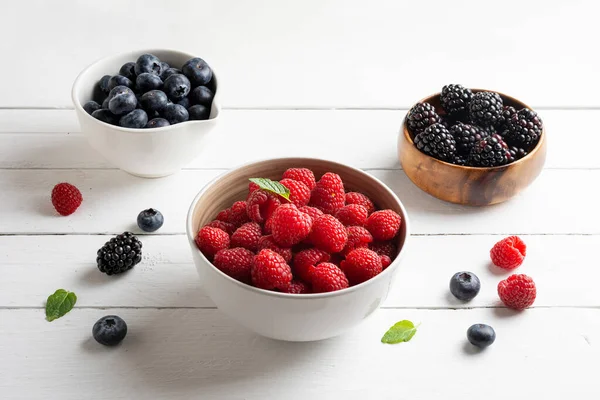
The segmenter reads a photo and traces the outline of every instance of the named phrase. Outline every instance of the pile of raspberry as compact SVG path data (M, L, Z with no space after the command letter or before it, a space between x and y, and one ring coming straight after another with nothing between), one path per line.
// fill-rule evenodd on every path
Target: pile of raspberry
M279 183L289 190L289 200L273 191L261 189L260 185L250 182L248 195L245 201L237 201L229 208L218 213L214 220L200 229L195 240L199 249L221 271L239 281L263 289L296 294L330 292L344 289L364 282L376 276L389 266L397 254L395 241L402 223L401 216L391 210L377 210L372 200L360 192L346 192L341 177L328 171L317 182L312 171L306 168L291 168L285 171Z

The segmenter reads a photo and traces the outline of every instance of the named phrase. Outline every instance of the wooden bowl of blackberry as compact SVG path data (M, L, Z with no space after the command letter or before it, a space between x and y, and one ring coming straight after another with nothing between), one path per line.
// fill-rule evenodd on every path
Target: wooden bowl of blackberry
M442 92L425 98L411 108L405 117L398 141L398 157L404 171L411 181L428 194L445 201L462 205L483 206L501 203L511 198L530 185L542 170L546 156L546 135L542 121L535 111L519 100L501 93L487 90L466 88L458 84L443 86Z

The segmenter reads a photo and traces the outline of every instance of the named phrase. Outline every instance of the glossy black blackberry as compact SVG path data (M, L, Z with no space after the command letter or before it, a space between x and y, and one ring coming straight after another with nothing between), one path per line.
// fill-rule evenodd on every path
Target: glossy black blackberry
M441 92L440 99L441 105L448 115L467 115L469 104L473 95L470 89L466 88L459 84L451 84L443 87Z
M142 244L136 236L129 232L125 232L112 238L101 248L97 251L97 265L99 270L109 275L119 274L132 268L141 261L142 255Z
M508 122L511 118L511 117L517 113L517 111L514 107L510 106L504 106L503 108L501 120L500 121L497 125L497 129L499 133L504 131Z
M440 123L439 123L430 126L415 137L414 142L416 146L421 152L444 161L453 161L456 153L456 142L454 138L447 128Z
M457 153L461 155L468 155L475 144L491 135L487 131L479 127L472 125L462 123L458 123L450 128L449 131L454 137L456 142Z
M415 135L416 135L422 132L428 127L434 124L442 122L440 116L436 113L435 109L431 104L427 103L418 103L410 109L407 115L407 121L408 129Z
M492 167L507 164L510 153L507 145L500 135L494 134L477 143L472 149L468 158L468 164L477 167Z
M466 166L468 165L468 161L467 156L456 154L454 158L451 162L454 164L462 166Z
M520 110L515 114L511 118L507 123L505 134L505 140L513 146L521 147L527 150L531 149L537 142L542 132L542 122L541 120L535 111L526 108Z
M478 92L473 95L469 107L469 117L471 121L477 125L484 127L497 125L501 122L503 107L503 102L501 98L497 93L491 92Z
M518 160L524 157L529 153L522 148L518 148L513 146L509 148L508 164L509 163L510 163Z

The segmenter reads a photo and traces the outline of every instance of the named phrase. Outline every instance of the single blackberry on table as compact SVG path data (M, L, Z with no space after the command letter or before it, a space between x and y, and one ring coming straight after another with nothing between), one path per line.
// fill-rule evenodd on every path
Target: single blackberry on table
M475 144L476 144L491 134L486 130L476 126L462 123L458 123L449 129L450 134L452 134L456 141L457 152L462 155L468 155Z
M537 113L532 110L524 108L513 115L507 123L505 133L505 140L513 146L521 147L528 150L536 144L542 132L542 122Z
M478 142L472 149L469 155L468 160L469 165L480 167L491 167L503 165L508 162L508 156L510 153L507 145L500 135L492 134L492 135Z
M416 146L421 152L444 161L452 161L456 153L456 142L454 138L447 128L440 123L439 123L430 126L415 137L414 142Z
M428 127L434 124L441 122L441 118L436 112L434 106L428 103L418 103L410 109L407 115L407 124L410 131L415 135L416 135L422 132Z
M470 89L466 88L459 84L451 84L443 87L440 97L441 105L448 115L459 115L467 113L469 104L473 95Z
M509 148L508 163L511 163L520 159L524 157L529 153L522 148L518 148L514 146L513 146Z
M478 92L473 95L469 107L469 117L472 122L480 126L484 127L497 125L501 122L503 107L503 102L501 98L497 93L491 92Z
M142 243L137 237L130 232L125 232L112 238L101 248L97 251L97 266L100 271L109 275L119 274L132 268L141 261L142 255Z

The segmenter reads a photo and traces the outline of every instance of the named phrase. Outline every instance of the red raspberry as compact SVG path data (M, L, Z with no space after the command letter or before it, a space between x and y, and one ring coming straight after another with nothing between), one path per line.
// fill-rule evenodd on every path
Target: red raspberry
M328 262L330 259L330 255L324 251L314 248L302 250L294 255L293 264L293 272L296 277L305 282L310 282L310 276L309 271L310 267L314 266L322 262Z
M300 211L305 213L311 216L312 219L315 220L322 215L324 215L324 213L320 210L314 207L306 206L298 208Z
M266 235L271 235L272 233L272 218L269 218L265 223L263 229L263 233Z
M247 249L243 248L234 248L230 249L224 249L219 251L215 254L213 264L220 270L231 277L245 283L250 283L250 273L252 264L254 257L254 253Z
M374 240L388 240L394 238L398 232L401 224L401 218L398 214L391 210L384 210L380 211L376 211L369 216L366 223L366 227L373 236Z
M372 201L365 195L361 193L357 192L350 192L345 195L345 205L356 204L366 207L369 215L375 211L375 207Z
M54 207L59 214L63 216L67 216L73 214L81 204L83 199L81 193L77 187L68 183L58 183L53 189L51 195L51 200Z
M349 283L347 278L340 268L333 264L324 262L326 263L321 263L310 269L310 276L314 293L331 292L344 289L348 287Z
M263 249L255 257L251 269L251 278L254 286L264 289L284 289L289 285L292 280L292 274L291 269L286 263L282 256L271 250L267 249Z
M395 244L390 241L385 241L383 242L374 242L369 245L369 249L373 250L378 254L387 256L391 258L395 257L397 253L397 249Z
M369 243L373 242L373 238L371 234L363 227L359 226L351 226L346 228L348 236L348 241L342 252L345 256L346 255L356 248L362 248L360 247L368 248Z
M502 302L508 307L517 310L523 310L531 306L534 302L536 298L536 287L534 281L529 276L522 274L513 274L506 279L499 282L498 287L498 294Z
M302 207L307 205L310 199L311 195L311 190L304 183L290 179L282 179L280 182L282 185L289 189L290 193L290 201L298 207Z
M210 259L220 250L229 248L230 243L230 239L228 234L224 231L220 229L208 226L206 226L200 229L195 239L195 241L198 247L205 256Z
M259 224L252 222L250 222L245 224L240 227L232 234L231 239L231 247L241 247L245 248L254 252L257 251L259 241L262 235L262 230Z
M253 182L249 182L248 189L250 194L251 193L255 191L255 190L259 190L260 188L261 187L257 184Z
M496 243L490 251L490 254L493 264L501 268L511 270L520 266L523 262L526 255L526 244L517 236L510 236Z
M309 289L307 285L304 282L292 280L288 286L283 289L282 288L282 292L294 294L302 294L309 293Z
M218 228L226 232L230 235L235 231L235 226L232 224L219 220L215 220L206 225L216 228Z
M275 194L262 190L256 190L249 195L247 202L247 216L253 221L261 224L270 218L274 211L281 203L280 199Z
M382 269L384 270L390 265L392 261L391 258L386 255L380 255L381 260L382 264Z
M336 218L331 215L325 214L314 221L312 227L309 238L312 243L318 248L329 253L336 253L342 251L346 244L348 237L346 229Z
M345 205L345 195L343 183L341 177L334 173L328 172L322 176L311 193L310 205L315 207L328 214L334 214Z
M247 205L245 201L236 201L230 208L228 212L228 222L233 224L236 228L250 221L247 212Z
M223 210L218 213L215 219L220 221L227 222L229 221L229 216L230 208Z
M310 216L300 211L292 204L284 204L276 209L271 218L271 228L273 237L278 244L283 247L290 247L300 242L308 236L311 231L312 221Z
M341 268L348 278L351 285L356 285L366 281L381 273L383 268L381 259L378 254L367 248L358 248L349 253L344 261L341 262Z
M316 183L315 177L313 173L310 169L304 168L290 168L284 172L282 178L285 179L290 179L298 181L304 183L311 191L315 187Z
M279 246L273 239L272 235L267 235L261 237L258 243L258 250L269 249L274 251L279 254L285 259L286 263L290 262L292 258L292 250L289 248L284 248Z
M335 216L343 225L348 226L364 226L366 222L368 215L368 211L364 206L356 204L351 204L345 206L338 210Z

